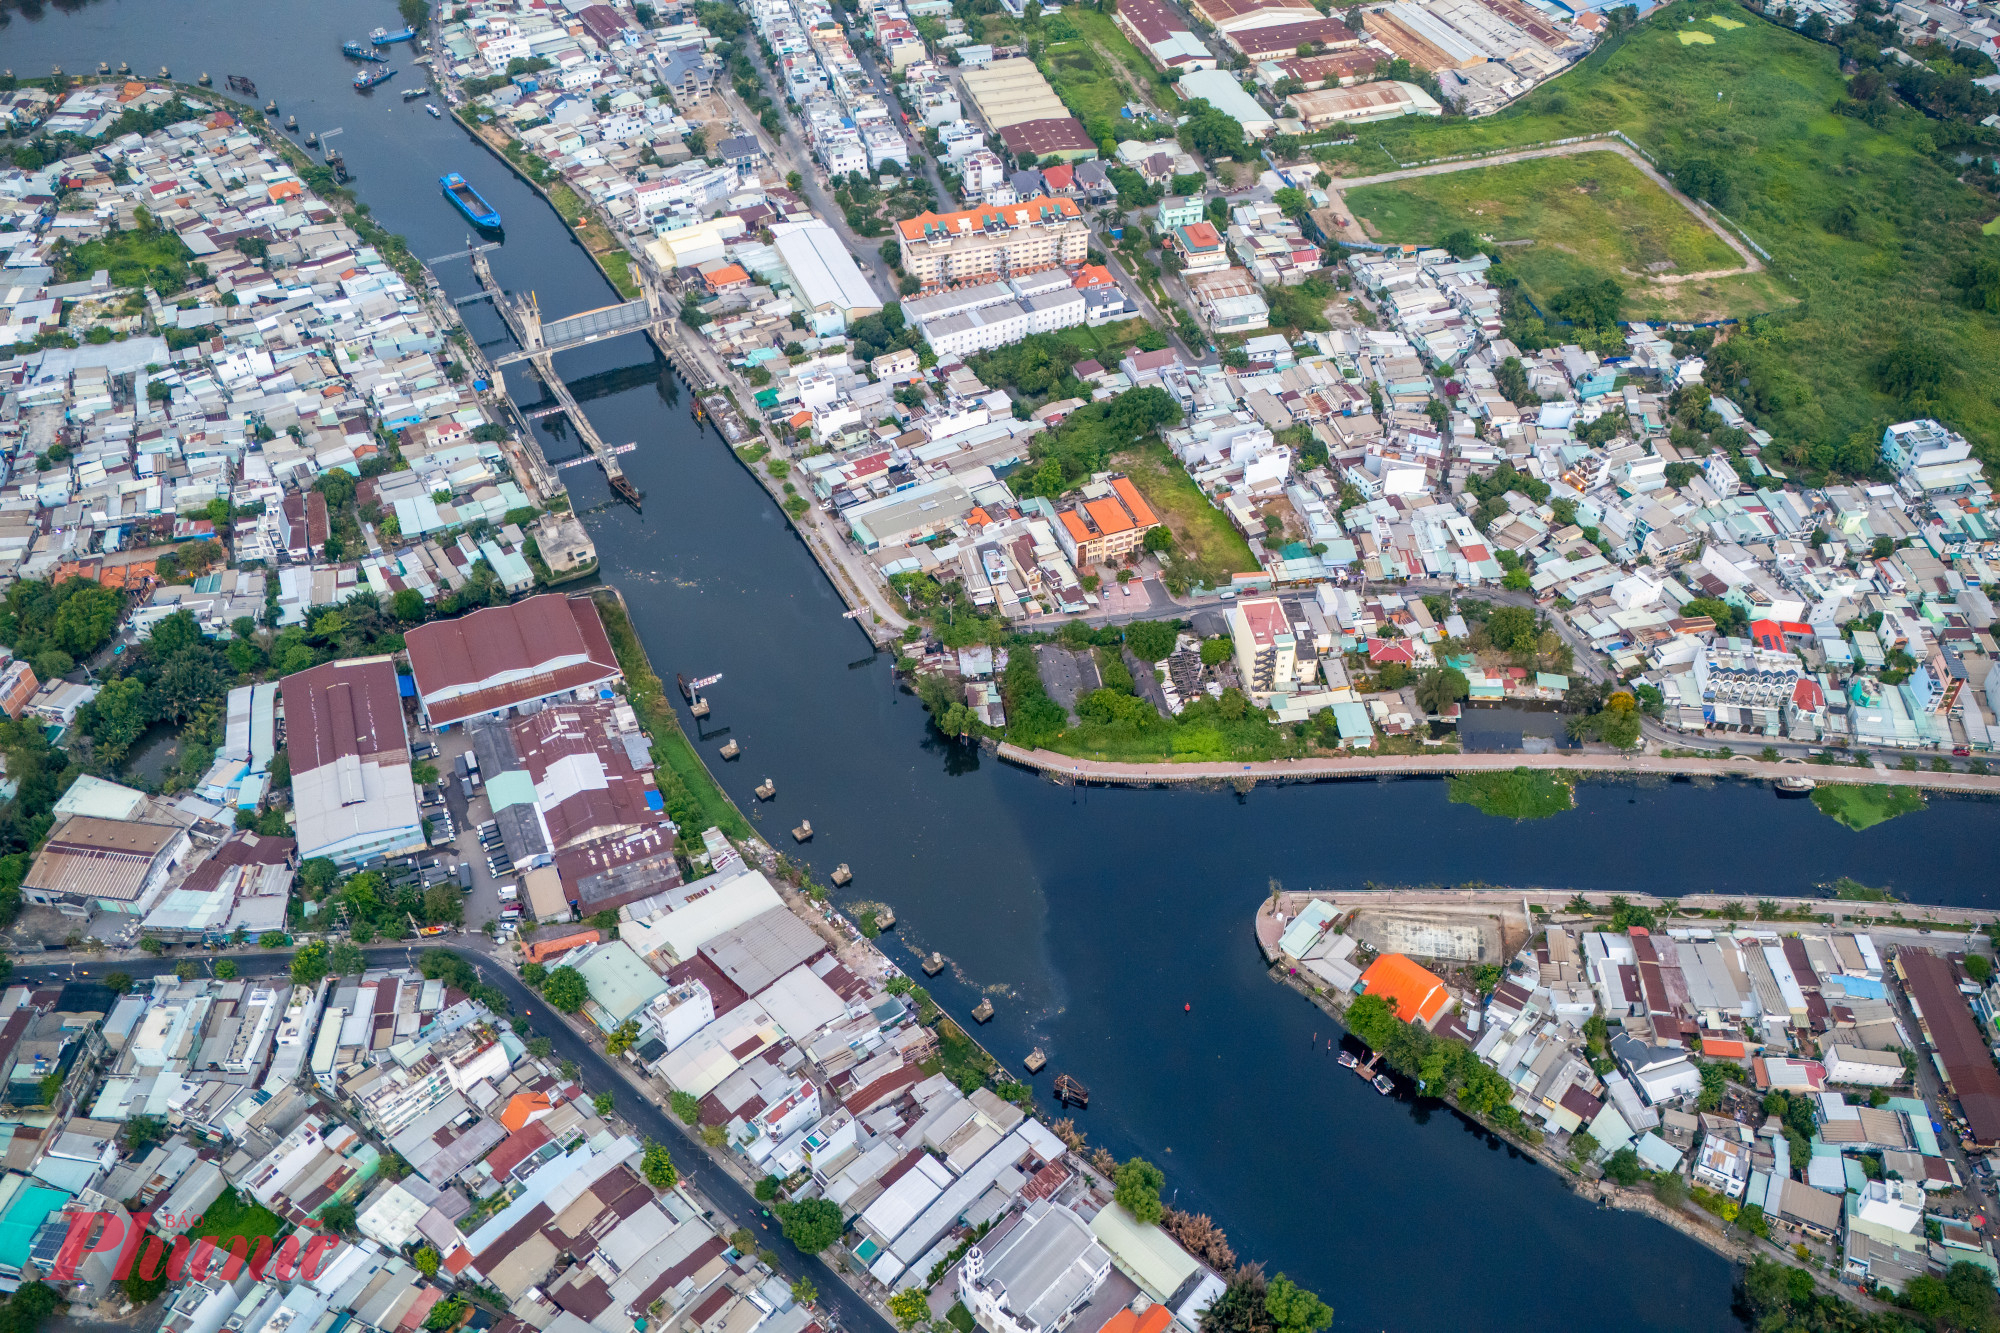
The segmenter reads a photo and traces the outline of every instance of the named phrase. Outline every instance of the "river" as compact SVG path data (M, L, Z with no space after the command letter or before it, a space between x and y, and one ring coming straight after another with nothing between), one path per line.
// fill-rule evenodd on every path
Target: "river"
M818 831L806 853L821 875L844 860L857 875L847 897L892 903L902 922L884 944L907 965L932 948L953 961L931 990L960 1018L988 992L999 1014L979 1035L1009 1063L1042 1046L1054 1072L1076 1074L1094 1094L1078 1121L1093 1143L1160 1164L1178 1207L1212 1215L1238 1251L1323 1293L1343 1331L1602 1326L1641 1331L1732 1327L1729 1265L1666 1227L1580 1202L1556 1177L1430 1105L1379 1097L1323 1052L1330 1021L1265 976L1250 921L1272 878L1294 888L1475 881L1609 892L1792 894L1845 875L1925 900L1996 906L1985 850L2000 836L2000 804L1949 799L1860 835L1760 790L1686 784L1585 786L1575 812L1539 824L1511 825L1450 804L1437 781L1360 782L1221 793L1068 790L941 740L854 623L783 516L710 430L699 429L642 341L628 339L558 359L606 439L640 445L624 462L648 500L643 516L612 502L595 467L564 474L662 675L722 673L711 718L689 727L728 791L782 843L801 816ZM246 0L100 0L0 26L0 49L17 72L90 71L102 59L177 75L245 73L309 129L339 128L360 196L423 257L462 249L465 228L436 187L442 171L463 171L507 219L506 244L492 258L501 283L536 292L549 319L617 299L551 210L461 130L387 94L355 95L338 44L397 17L387 0L322 5ZM443 263L438 275L455 297L475 289L464 263ZM468 306L476 336L505 339L496 314ZM749 789L768 775L778 800L760 808ZM714 757L726 733L744 746L734 764ZM509 384L524 404L540 393L517 371ZM577 450L553 432L543 440L554 460Z

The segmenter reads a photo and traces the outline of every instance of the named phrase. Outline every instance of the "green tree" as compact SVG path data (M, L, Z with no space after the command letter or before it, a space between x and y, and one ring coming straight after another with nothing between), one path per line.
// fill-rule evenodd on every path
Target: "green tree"
M1488 639L1495 647L1504 651L1532 643L1537 632L1535 613L1526 607L1502 606L1494 609L1485 622L1485 629Z
M318 1216L323 1229L338 1234L351 1234L356 1230L357 1218L357 1209L353 1202L345 1200L326 1206Z
M331 858L317 857L306 861L300 866L299 877L301 883L315 890L322 890L334 884L338 878L338 870Z
M782 1186L782 1182L776 1175L768 1174L757 1180L754 1191L755 1197L761 1202L768 1203L776 1198Z
M1158 621L1138 621L1125 627L1125 644L1140 661L1160 662L1172 653L1177 635L1177 628L1172 622Z
M819 1294L817 1287L808 1277L801 1276L791 1285L791 1295L796 1304L809 1306L815 1302Z
M672 1189L679 1180L679 1173L666 1147L656 1142L648 1141L642 1155L641 1170L647 1181L657 1189L663 1191Z
M55 646L75 657L87 656L103 646L115 630L122 602L118 593L92 584L69 593L56 613L51 634Z
M670 1096L669 1102L671 1110L683 1123L691 1127L699 1125L701 1112L700 1099L685 1090L676 1090Z
M327 971L331 976L358 975L366 970L366 960L362 950L350 941L341 941L333 946L328 957Z
M930 1312L926 1293L923 1288L912 1286L895 1293L889 1298L888 1307L899 1329L907 1333L929 1318Z
M844 1219L839 1206L824 1198L811 1198L780 1206L777 1210L785 1236L799 1249L808 1254L819 1254L837 1241L844 1229Z
M548 975L546 967L542 964L529 962L522 965L519 970L520 980L526 985L537 990L541 989Z
M439 1270L440 1258L438 1251L429 1245L420 1246L413 1257L414 1266L427 1278L434 1278Z
M550 972L543 988L543 994L550 1004L563 1013L572 1014L578 1011L590 996L587 982L574 967L562 966Z
M600 1117L608 1117L613 1111L615 1103L613 1092L606 1091L596 1095L593 1099L593 1108Z
M606 1036L606 1053L613 1055L620 1055L631 1049L638 1039L639 1027L635 1020L628 1019Z
M222 959L215 964L214 974L217 979L225 981L237 979L239 971L238 965L233 959Z
M1314 1293L1291 1282L1282 1272L1270 1281L1263 1302L1272 1322L1274 1333L1317 1333L1331 1325L1333 1310Z
M1159 1191L1165 1182L1164 1174L1149 1162L1135 1157L1120 1165L1114 1174L1114 1201L1141 1223L1156 1223L1164 1213Z
M175 964L174 974L179 980L186 981L192 980L200 973L197 965L191 960L183 960Z
M1453 667L1427 669L1419 676L1416 685L1416 700L1427 713L1441 713L1453 703L1469 696L1469 682L1463 673Z
M303 986L314 986L327 975L331 962L329 945L322 941L311 941L304 945L294 954L290 970L293 984Z
M1622 1187L1636 1184L1643 1177L1644 1169L1636 1152L1630 1148L1621 1148L1604 1162L1604 1174Z
M421 594L414 589L405 588L397 591L392 599L392 612L398 620L411 623L425 619L427 608Z

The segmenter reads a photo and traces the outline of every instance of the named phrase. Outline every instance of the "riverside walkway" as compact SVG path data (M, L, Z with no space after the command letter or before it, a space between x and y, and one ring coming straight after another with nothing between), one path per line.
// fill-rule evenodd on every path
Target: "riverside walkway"
M1003 760L1037 770L1059 780L1105 785L1160 786L1221 783L1310 781L1412 776L1450 776L1532 769L1605 777L1631 776L1741 778L1762 781L1804 777L1821 784L1882 785L1970 795L2000 795L2000 775L1773 762L1741 756L1732 759L1579 753L1538 755L1450 753L1370 757L1321 757L1243 762L1140 763L1085 759L1004 743L998 749Z

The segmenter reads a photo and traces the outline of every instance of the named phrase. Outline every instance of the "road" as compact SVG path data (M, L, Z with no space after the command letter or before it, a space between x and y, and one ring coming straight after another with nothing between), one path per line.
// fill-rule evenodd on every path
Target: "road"
M451 949L475 967L483 980L496 986L529 1021L534 1034L549 1038L556 1058L575 1062L585 1087L616 1093L616 1111L641 1137L668 1144L685 1181L712 1205L725 1231L744 1226L757 1235L759 1246L776 1252L779 1272L789 1281L808 1276L819 1291L817 1304L850 1333L896 1333L891 1324L819 1257L806 1255L790 1243L746 1187L720 1166L680 1122L662 1109L660 1093L586 1041L572 1022L562 1019L492 956L470 948ZM176 961L140 957L127 961L81 960L75 965L18 967L11 978L17 982L70 980L77 971L99 976L118 970L136 978L172 973ZM291 956L281 951L229 954L245 976L269 976L287 971ZM415 946L364 949L371 968L407 966Z
M1624 158L1698 219L1744 261L1739 269L1652 277L1652 281L1665 285L1763 271L1764 263L1740 240L1640 155L1622 141L1608 138L1397 170L1359 178L1335 179L1330 189L1330 204L1338 213L1352 217L1352 209L1344 202L1345 190L1534 159L1610 151ZM1357 221L1343 229L1351 240L1366 241L1373 239L1361 231Z

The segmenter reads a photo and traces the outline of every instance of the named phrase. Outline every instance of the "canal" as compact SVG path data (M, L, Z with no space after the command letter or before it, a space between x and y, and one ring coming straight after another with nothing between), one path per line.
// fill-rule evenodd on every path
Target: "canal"
M663 676L721 674L708 720L684 719L725 786L777 842L803 816L819 833L807 854L822 875L844 860L857 874L847 896L892 903L902 922L884 943L907 966L933 948L953 962L931 989L960 1018L988 993L999 1014L979 1035L1009 1063L1042 1046L1053 1073L1072 1072L1094 1092L1078 1122L1095 1144L1161 1165L1176 1206L1214 1217L1238 1251L1323 1293L1341 1329L1421 1330L1593 1324L1637 1331L1730 1327L1730 1268L1664 1226L1581 1203L1556 1178L1431 1105L1379 1097L1324 1053L1329 1021L1264 975L1250 919L1273 879L1293 888L1477 881L1609 892L1792 894L1844 875L1930 900L1994 905L1986 848L2000 835L2000 804L1948 800L1860 835L1760 790L1681 784L1586 786L1572 814L1516 826L1449 804L1435 781L1366 782L1217 793L1066 790L941 740L854 623L785 519L711 431L699 429L646 345L634 338L565 355L558 362L607 441L640 446L623 461L647 499L643 516L612 502L594 467L564 476ZM462 249L465 226L438 192L440 173L461 170L506 217L506 243L492 258L501 283L535 293L551 319L617 299L551 210L460 129L396 98L407 74L372 95L354 94L339 45L397 17L387 0L318 5L222 0L99 0L13 15L0 44L17 73L94 70L98 61L247 76L310 129L340 128L360 197L422 257ZM468 306L476 336L505 339L496 314ZM454 297L475 289L460 262L437 270ZM518 368L509 386L524 405L542 396ZM553 460L578 451L554 429L543 440ZM761 808L749 790L768 775L779 799ZM728 736L744 747L733 764L714 754Z

